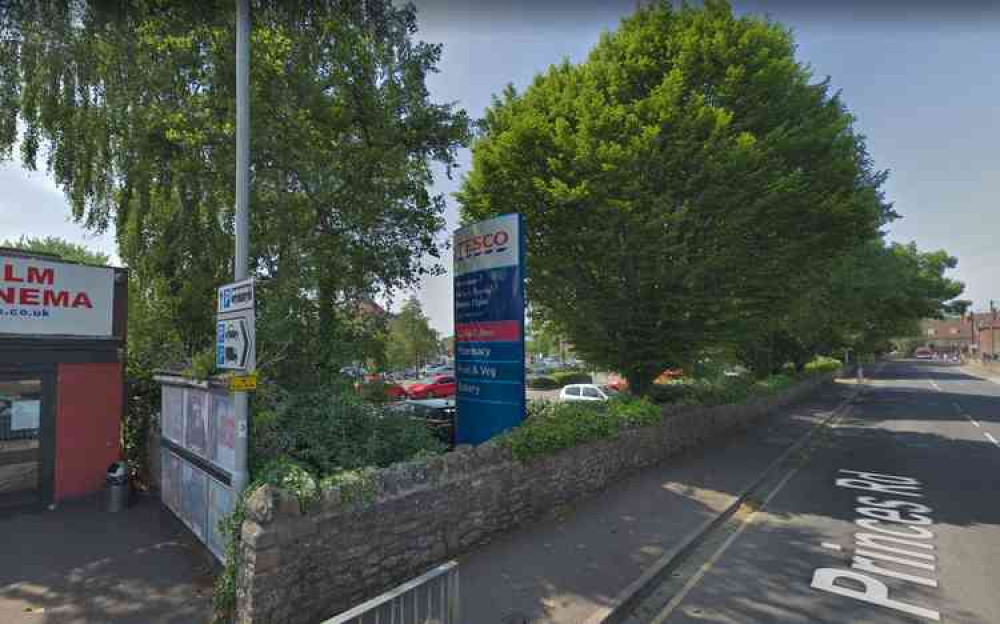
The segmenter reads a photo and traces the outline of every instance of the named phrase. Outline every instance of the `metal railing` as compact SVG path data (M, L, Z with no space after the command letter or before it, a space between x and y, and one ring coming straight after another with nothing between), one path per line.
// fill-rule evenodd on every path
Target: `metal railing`
M459 586L458 565L456 561L450 561L379 596L330 619L321 624L459 624Z

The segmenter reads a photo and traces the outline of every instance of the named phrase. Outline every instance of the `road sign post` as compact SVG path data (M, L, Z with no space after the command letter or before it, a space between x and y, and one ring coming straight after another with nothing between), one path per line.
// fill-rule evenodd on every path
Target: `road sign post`
M236 421L235 468L233 475L233 490L239 496L248 480L247 440L248 420L248 399L246 391L256 389L255 332L255 297L254 282L252 278L221 286L218 290L217 300L216 345L216 368L242 374L237 377L242 380L231 383L230 388L234 393L234 401Z

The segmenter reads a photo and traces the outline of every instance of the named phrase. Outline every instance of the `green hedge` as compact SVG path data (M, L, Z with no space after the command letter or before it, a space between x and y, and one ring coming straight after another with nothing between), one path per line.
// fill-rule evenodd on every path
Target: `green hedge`
M523 424L500 438L500 442L511 449L517 459L524 461L592 440L615 437L622 429L659 423L661 419L660 408L647 400L628 397L620 397L605 403L569 402L550 403L542 402L534 404L529 410L529 417Z
M839 370L842 366L842 362L835 358L824 356L818 356L810 362L805 365L805 372L808 374L820 374L832 372Z
M552 374L551 377L558 383L560 387L570 384L577 384L594 383L591 375L587 373L574 371L563 371Z
M546 376L538 376L536 377L527 378L527 387L531 389L542 390L557 389L562 386L552 377Z

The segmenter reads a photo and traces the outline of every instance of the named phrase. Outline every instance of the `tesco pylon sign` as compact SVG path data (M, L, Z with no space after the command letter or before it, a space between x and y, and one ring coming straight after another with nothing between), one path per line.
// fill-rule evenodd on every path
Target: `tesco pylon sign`
M456 403L458 414L456 429L456 443L478 444L519 424L525 416L524 319L524 243L523 218L516 213L471 224L456 231L454 237L455 356L457 384Z
M0 334L106 337L112 335L112 320L114 285L114 269L107 267L97 267L0 254Z

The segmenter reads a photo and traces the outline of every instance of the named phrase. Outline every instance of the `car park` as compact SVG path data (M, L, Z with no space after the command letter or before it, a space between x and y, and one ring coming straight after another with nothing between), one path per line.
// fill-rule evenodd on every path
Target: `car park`
M569 402L577 401L594 402L599 402L608 401L618 393L608 386L602 386L595 384L569 384L561 389L559 396L559 400Z

